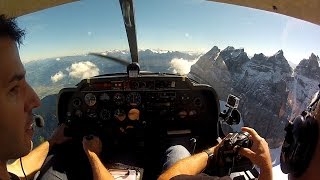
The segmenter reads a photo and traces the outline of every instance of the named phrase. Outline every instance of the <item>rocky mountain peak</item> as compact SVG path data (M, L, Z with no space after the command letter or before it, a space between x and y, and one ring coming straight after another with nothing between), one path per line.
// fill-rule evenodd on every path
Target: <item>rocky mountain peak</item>
M224 61L230 72L235 73L241 73L242 71L242 66L250 60L247 55L243 48L235 49L234 47L230 46L229 46L219 53L219 58L220 58Z
M319 59L316 55L312 53L309 59L303 59L297 66L295 70L295 73L299 75L302 75L311 79L319 79L320 75Z
M279 50L275 55L276 56L280 56L284 57L283 52L283 50Z
M216 56L220 51L220 49L216 46L215 46L205 54L201 57L203 57L207 59L211 59L211 58Z
M229 46L222 51L234 51L236 49L234 47L230 46Z
M319 57L317 56L316 56L313 52L309 58L309 60L313 61L317 61L318 62L319 61Z
M282 50L279 50L278 52L268 58L269 63L273 63L271 65L275 68L277 68L281 70L281 72L290 73L291 75L292 71L291 66L289 64L287 60L284 56L284 54Z
M280 50L273 55L268 58L270 60L283 61L287 62L286 57L285 59L284 54L282 50Z
M291 67L286 59L282 50L280 50L273 55L268 57L263 54L264 53L256 54L252 57L250 62L252 64L260 69L259 71L268 72L266 71L274 72L278 72L291 74L292 72L292 71Z
M220 52L220 49L216 46L215 46L207 53L212 52Z
M234 47L230 46L228 46L228 47L221 51L221 55L224 56L225 59L234 58L245 53L243 48L235 49Z
M244 49L243 48L235 49L234 47L230 46L226 47L223 51L222 49L222 52L228 52L237 51L244 52Z
M204 55L207 56L205 55L212 56L214 54L216 54L220 52L220 49L216 46L212 46L214 47L209 50L211 51L209 51Z
M251 60L254 61L263 61L267 59L267 57L262 53L258 53L260 54L254 54L254 55Z
M140 54L149 55L153 55L154 53L152 50L148 49L144 50L140 50L139 52Z

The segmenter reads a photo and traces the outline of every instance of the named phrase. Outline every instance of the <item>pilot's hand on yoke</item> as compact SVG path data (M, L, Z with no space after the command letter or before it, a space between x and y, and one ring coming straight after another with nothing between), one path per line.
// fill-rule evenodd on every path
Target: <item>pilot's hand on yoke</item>
M99 137L91 135L90 136L86 136L84 137L82 142L83 146L83 148L86 154L88 155L94 153L99 156L101 154L102 150L102 143Z
M252 145L251 149L247 148L241 148L239 152L242 155L250 159L253 164L257 165L260 168L261 172L260 176L262 173L266 173L268 177L269 176L272 175L272 163L269 149L268 144L265 139L258 135L258 133L253 129L248 127L244 127L243 126L242 131L247 132L252 136L248 137L253 141L253 145Z
M61 144L67 141L72 139L71 137L67 137L64 135L64 131L66 127L66 125L64 124L62 124L58 126L54 131L52 135L48 141L51 148L53 145L60 144Z

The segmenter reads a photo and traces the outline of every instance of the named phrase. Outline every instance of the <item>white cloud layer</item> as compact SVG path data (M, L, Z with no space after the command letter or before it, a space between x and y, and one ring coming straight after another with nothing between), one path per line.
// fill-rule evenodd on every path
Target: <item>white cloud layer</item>
M65 76L63 72L61 71L60 71L55 74L56 75L51 76L51 81L55 83L56 82L62 80Z
M89 61L84 61L86 62L81 62L72 64L71 66L66 69L69 73L70 78L71 77L83 79L92 77L98 75L100 70L99 69L96 65Z
M197 62L198 60L198 58L194 60L188 60L180 58L181 59L175 58L171 60L170 63L171 68L175 69L174 70L174 73L177 73L183 75L188 74L190 71L191 66Z

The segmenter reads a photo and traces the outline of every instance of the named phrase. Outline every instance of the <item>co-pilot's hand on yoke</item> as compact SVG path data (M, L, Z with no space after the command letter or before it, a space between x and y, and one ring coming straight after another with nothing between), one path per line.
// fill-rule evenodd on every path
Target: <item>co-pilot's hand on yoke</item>
M102 150L102 143L98 136L89 135L91 136L86 136L84 137L82 142L83 146L83 148L85 152L87 155L91 153L94 153L99 156L101 154Z
M260 169L260 174L258 179L261 180L272 180L272 163L269 149L268 144L265 140L265 139L258 135L258 134L254 129L246 127L242 127L242 131L248 132L251 135L250 138L253 142L251 149L245 148L240 149L240 154L250 159L252 163L257 165Z
M58 126L54 131L51 137L48 141L50 146L51 147L56 144L61 144L72 139L71 137L67 137L64 135L64 131L66 127L66 125L64 124L62 124Z
M114 178L103 164L99 157L102 151L102 144L101 140L96 136L91 135L83 137L82 145L83 143L83 148L90 162L93 175L93 180L113 180Z
M250 159L253 164L255 164L261 168L268 167L272 165L271 158L269 150L268 144L265 140L265 139L258 135L258 134L254 129L246 127L244 127L243 126L242 131L248 132L251 136L249 137L253 142L251 149L247 148L243 148L240 150L240 154Z

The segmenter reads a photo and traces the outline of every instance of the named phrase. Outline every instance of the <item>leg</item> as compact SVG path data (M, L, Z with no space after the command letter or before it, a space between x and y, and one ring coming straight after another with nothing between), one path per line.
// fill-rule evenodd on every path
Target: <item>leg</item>
M68 178L65 172L52 167L56 165L58 161L57 162L57 157L53 155L49 155L46 159L43 166L39 172L35 175L34 180L68 180ZM61 169L61 166L60 167Z
M181 145L175 145L168 148L165 153L164 162L162 169L164 171L171 167L172 165L181 159L191 156L190 152L183 146Z
M40 174L34 179L37 180L63 180L88 179L92 179L92 174L90 165L87 158L80 145L83 145L79 143L69 143L71 144L66 143L55 147L50 153L47 157L44 164L40 170Z

